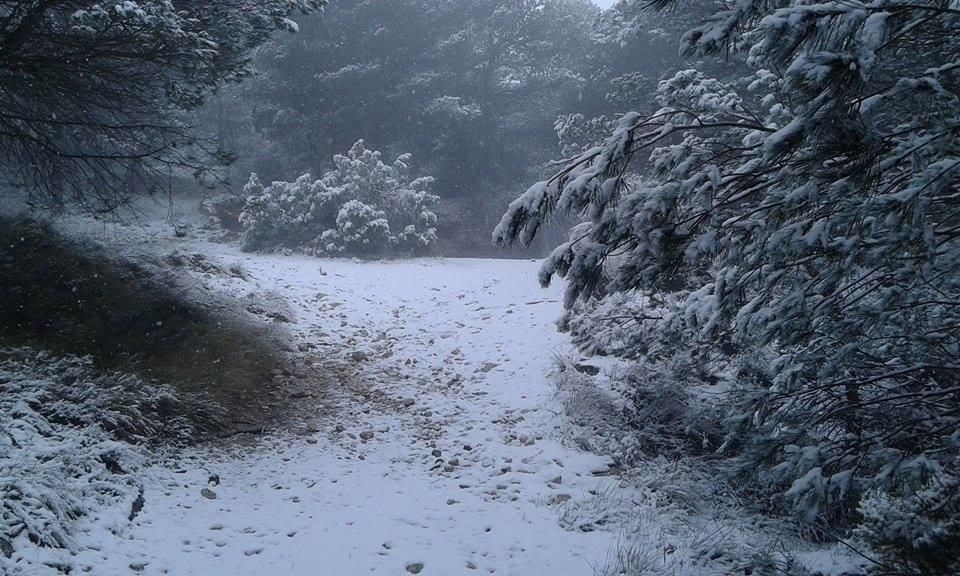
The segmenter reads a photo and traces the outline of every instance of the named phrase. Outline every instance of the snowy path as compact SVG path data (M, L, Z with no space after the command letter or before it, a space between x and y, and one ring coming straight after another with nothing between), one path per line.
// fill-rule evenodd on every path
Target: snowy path
M560 311L559 287L540 291L535 281L537 264L529 261L427 260L386 263L361 263L294 257L245 255L225 246L195 247L228 264L239 263L252 273L253 281L215 287L237 293L272 290L290 302L304 373L335 374L335 382L308 387L293 396L305 423L263 442L225 454L196 453L173 470L157 466L145 495L146 505L131 526L118 527L120 538L96 539L99 549L83 552L72 561L94 574L250 575L483 574L572 576L593 574L615 542L616 537L576 515L574 503L609 484L603 459L559 444L557 429L560 423L545 376L553 354L570 352L564 337L555 332L554 322Z

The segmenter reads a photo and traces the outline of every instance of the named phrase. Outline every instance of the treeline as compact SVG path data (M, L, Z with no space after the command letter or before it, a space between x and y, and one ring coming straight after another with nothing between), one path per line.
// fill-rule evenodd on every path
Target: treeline
M301 20L298 34L282 38L258 51L256 80L224 93L204 112L203 123L225 150L234 151L239 158L231 177L236 192L252 171L266 184L274 180L291 181L307 172L319 177L333 166L332 160L362 138L368 147L392 159L408 153L415 173L435 178L433 190L441 199L438 211L440 243L448 253L491 254L490 232L507 202L521 187L542 175L542 166L570 151L570 144L589 136L589 123L573 127L577 120L626 111L649 94L666 65L677 60L677 43L664 34L629 26L622 12L601 13L589 0L504 1L492 0L334 0L320 13Z

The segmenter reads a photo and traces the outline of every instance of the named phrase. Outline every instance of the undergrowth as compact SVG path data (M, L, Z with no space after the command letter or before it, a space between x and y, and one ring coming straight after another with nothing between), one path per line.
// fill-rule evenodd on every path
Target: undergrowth
M74 549L76 524L87 516L120 511L120 516L132 520L144 502L138 474L162 446L186 444L204 432L201 422L216 422L217 408L199 399L178 397L171 388L123 373L106 373L95 370L89 357L57 356L27 348L0 348L0 564L32 547Z

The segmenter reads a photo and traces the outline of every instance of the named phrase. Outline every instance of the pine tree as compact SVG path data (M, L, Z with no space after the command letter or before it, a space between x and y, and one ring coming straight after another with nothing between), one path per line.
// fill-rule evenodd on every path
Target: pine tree
M288 18L294 13L318 10L326 0L233 0L210 2L196 0L88 1L66 0L0 0L0 174L34 195L56 202L75 201L97 211L112 210L132 195L153 192L168 176L208 171L207 159L223 156L196 135L183 119L182 112L197 107L215 88L248 75L251 52L279 30L296 30L297 24Z
M937 1L812 2L797 0L784 3L735 2L683 36L687 52L698 56L743 50L753 73L724 82L687 69L658 84L656 112L626 114L602 143L583 152L513 202L493 235L498 244L529 243L553 214L576 213L583 221L547 259L540 274L544 284L557 274L568 279L567 305L620 292L640 292L661 309L641 327L665 341L746 361L761 354L770 364L740 393L727 444L772 496L793 502L800 518L842 533L846 522L857 522L856 504L861 495L881 493L898 502L932 491L940 495L939 508L956 510L959 495L935 488L956 483L960 417L960 147L960 13L952 3ZM932 545L956 551L956 523L941 522L921 539L900 546L898 554L915 556ZM646 157L650 163L640 176L634 172Z

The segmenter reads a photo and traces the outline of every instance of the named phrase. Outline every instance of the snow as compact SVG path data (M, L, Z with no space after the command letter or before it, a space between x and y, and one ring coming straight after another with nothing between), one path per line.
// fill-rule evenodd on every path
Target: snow
M592 575L617 543L617 535L592 524L566 519L561 505L615 490L614 481L603 475L610 462L561 443L562 419L546 376L553 355L574 353L566 337L556 332L554 322L561 313L562 284L541 291L535 281L538 262L459 259L437 259L366 263L295 256L243 254L235 247L184 239L177 248L198 251L227 265L239 264L250 272L250 279L202 279L209 289L239 297L268 288L287 300L297 316L291 331L303 353L304 371L317 376L315 387L294 402L299 418L255 442L239 440L226 447L196 449L146 470L144 508L130 525L119 529L90 520L78 537L79 553L44 551L44 558L21 558L12 574L56 573L41 562L74 564L80 573L109 574L241 575L402 574L423 565L421 574L517 574Z

